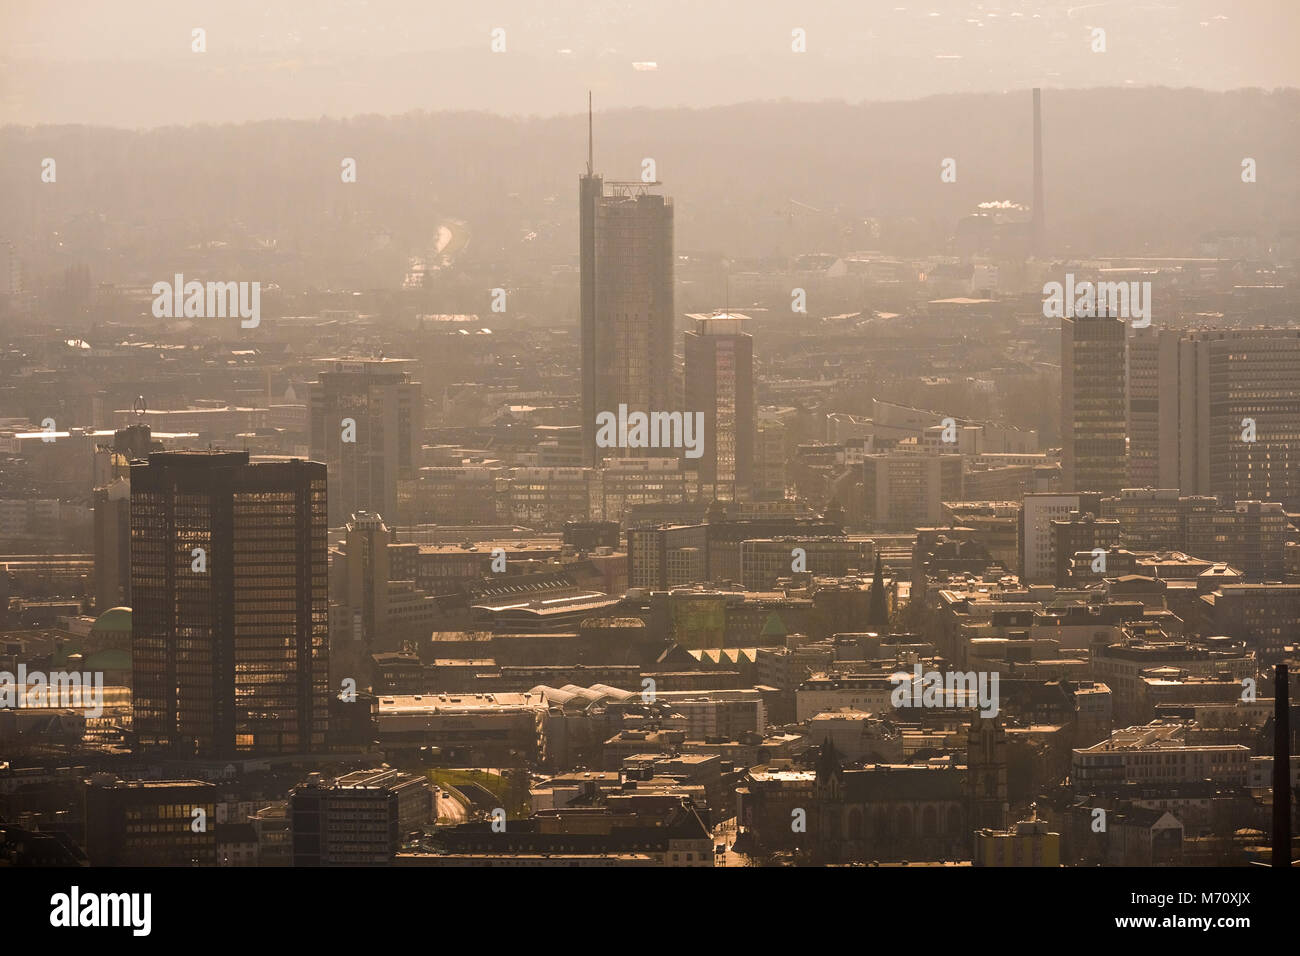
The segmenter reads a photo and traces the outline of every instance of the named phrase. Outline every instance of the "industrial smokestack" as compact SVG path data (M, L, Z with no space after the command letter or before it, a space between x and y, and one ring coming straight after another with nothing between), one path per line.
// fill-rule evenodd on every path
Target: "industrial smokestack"
M1271 866L1289 868L1291 864L1291 795L1290 772L1290 712L1288 686L1288 665L1280 662L1275 668L1275 715L1273 779L1272 795L1273 805L1273 824Z
M1033 88L1033 189L1032 212L1032 250L1035 256L1042 256L1043 251L1044 226L1041 107L1041 89Z

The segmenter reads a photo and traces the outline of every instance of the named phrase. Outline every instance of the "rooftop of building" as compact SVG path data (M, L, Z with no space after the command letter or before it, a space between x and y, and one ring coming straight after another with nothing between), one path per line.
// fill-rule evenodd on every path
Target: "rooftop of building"
M517 597L489 601L480 601L472 606L476 609L496 613L508 611L523 611L538 616L557 615L606 608L619 603L621 599L598 591L585 591L578 594L560 596L548 598L530 598L521 600Z
M453 554L480 554L488 558L495 549L504 550L508 558L514 553L522 551L539 551L559 553L563 547L563 543L559 535L466 540L454 543L422 543L417 545L420 555Z
M1212 745L1208 744L1188 745L1185 738L1186 725L1181 722L1155 722L1142 726L1135 726L1114 730L1108 739L1088 747L1074 749L1074 754L1095 754L1115 752L1130 752L1148 750L1161 750L1186 749L1248 752L1249 748L1239 745Z
M380 715L413 714L429 713L498 712L508 709L538 709L547 706L542 695L527 693L503 693L384 695L377 698Z
M810 719L813 723L840 722L857 722L875 719L871 712L846 707L830 711L824 711L814 715Z
M186 787L194 787L215 788L214 783L195 779L174 779L170 780L140 779L132 779L128 780L120 779L102 780L93 774L90 779L91 787L114 789L139 790L162 790Z

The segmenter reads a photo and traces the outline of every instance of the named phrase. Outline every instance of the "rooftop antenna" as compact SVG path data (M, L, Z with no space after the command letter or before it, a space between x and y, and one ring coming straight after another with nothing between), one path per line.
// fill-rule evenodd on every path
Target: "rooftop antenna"
M588 133L588 150L587 175L590 177L593 171L593 134L592 111L592 94L590 90L588 92L588 124L589 128Z

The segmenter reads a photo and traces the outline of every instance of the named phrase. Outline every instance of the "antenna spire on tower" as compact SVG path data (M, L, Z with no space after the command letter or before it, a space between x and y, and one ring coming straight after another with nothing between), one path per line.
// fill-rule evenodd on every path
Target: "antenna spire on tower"
M588 92L588 134L588 150L587 173L590 177L593 172L593 135L592 112L592 94L590 90Z

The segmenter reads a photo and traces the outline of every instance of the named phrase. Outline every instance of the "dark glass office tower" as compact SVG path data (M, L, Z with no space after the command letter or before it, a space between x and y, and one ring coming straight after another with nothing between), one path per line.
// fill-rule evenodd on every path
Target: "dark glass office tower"
M732 313L693 316L696 328L684 335L684 369L685 409L688 414L698 411L704 413L704 444L699 466L700 493L706 497L728 500L747 499L751 492L757 428L753 378L753 339L742 327L748 317Z
M621 403L631 411L672 411L673 375L674 276L673 267L673 207L670 198L649 192L657 183L609 182L592 172L589 163L587 175L580 177L580 306L584 465L598 465L602 458L626 456L629 450L596 448L596 415L604 410L616 414Z
M325 750L328 697L327 506L325 464L298 460L250 464L248 452L159 452L131 465L131 531L134 727L140 747L185 756L224 758L261 754L317 752Z
M1128 407L1126 385L1126 322L1122 318L1099 316L1062 319L1062 417L1062 492L1099 492L1105 495L1117 495L1126 484Z
M372 511L400 521L399 484L418 478L423 421L422 385L413 378L416 363L408 359L323 359L317 381L310 383L311 458L328 464L333 526L341 526L356 511Z

